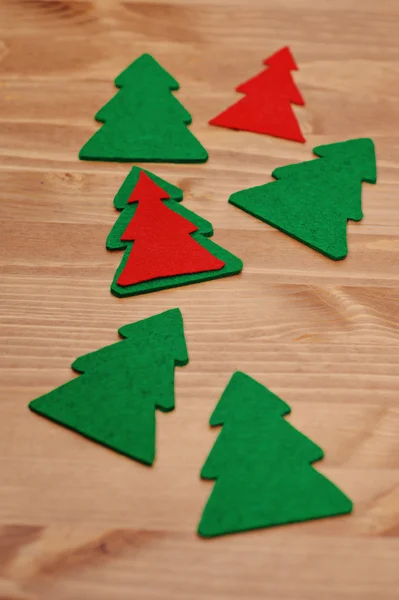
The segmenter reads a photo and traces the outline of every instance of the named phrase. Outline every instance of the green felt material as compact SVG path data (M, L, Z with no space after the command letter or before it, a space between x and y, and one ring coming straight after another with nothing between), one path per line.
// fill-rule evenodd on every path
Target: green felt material
M323 458L323 450L283 418L290 413L290 406L259 383L244 373L236 372L231 379L210 419L211 426L223 426L221 431L202 469L201 475L203 479L216 480L200 521L198 532L201 536L210 537L349 513L352 509L352 502L330 481L313 467L313 463Z
M171 92L179 89L179 83L165 71L153 57L148 54L143 54L115 79L115 84L120 90L110 101L97 112L95 119L103 125L84 145L79 154L79 159L124 162L143 161L160 162L189 163L204 162L209 158L205 149L187 127L192 121L190 114Z
M211 223L183 206L179 203L183 198L182 190L170 184L148 171L144 170L151 179L172 197L167 200L163 201L165 205L197 226L199 230L191 235L198 243L209 251L212 255L225 262L225 266L218 270L160 278L129 286L121 286L116 283L125 266L134 242L121 241L121 237L127 226L134 216L137 209L138 203L128 204L128 200L138 180L141 169L137 167L133 167L117 194L114 200L115 207L122 211L114 226L107 237L106 247L110 250L125 250L122 260L115 274L111 288L111 292L118 297L126 297L200 282L224 277L237 274L241 272L243 265L241 260L208 238L213 235L213 228Z
M31 402L28 406L31 410L116 451L148 465L153 463L155 456L156 425L155 412L157 408L165 412L174 410L174 365L182 366L189 363L180 309L172 309L138 322L120 327L119 333L123 340L75 359L72 367L80 376Z
M348 219L359 221L363 216L361 200L361 182L375 183L377 177L374 145L371 139L356 139L314 148L314 153L321 158L275 169L272 174L276 181L234 193L229 199L230 203L298 240L334 260L344 259L348 252L346 231Z

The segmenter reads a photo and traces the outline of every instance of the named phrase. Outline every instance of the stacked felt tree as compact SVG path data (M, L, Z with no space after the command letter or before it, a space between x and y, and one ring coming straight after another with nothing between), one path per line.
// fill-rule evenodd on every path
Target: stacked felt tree
M208 222L178 203L182 198L182 191L152 174L137 167L134 167L115 198L115 207L122 212L110 233L107 240L107 248L111 250L126 250L111 287L111 292L120 297L133 295L232 275L242 271L242 261L207 238L213 234L212 225Z
M182 366L188 363L188 358L181 314L178 309L173 309L144 320L121 327L118 332L124 340L80 357L71 366L80 376L31 402L30 409L93 440L150 466L155 458L155 408L166 412L174 409L174 365Z
M210 419L211 426L223 426L221 431L203 467L201 478L215 480L213 490L204 510L198 529L200 535L207 537L349 513L352 509L352 502L332 483L324 476L313 468L311 464L323 458L323 450L282 418L290 412L289 406L267 389L244 373L235 372Z
M207 152L187 127L192 121L190 114L170 92L179 89L179 84L151 55L143 54L115 79L115 86L121 89L106 105L97 112L95 119L104 124L89 140L80 151L79 158L87 160L117 161L185 162L205 162L208 157Z
M291 71L298 68L288 47L285 47L263 61L268 68L236 88L238 92L244 93L246 96L211 120L210 124L233 129L249 131L300 142L305 142L291 104L304 105L304 101L291 75Z
M374 145L371 139L357 139L313 148L314 153L321 158L275 169L272 174L277 181L237 192L230 197L229 202L265 222L277 228L330 258L336 260L345 258L348 251L346 235L347 219L358 221L363 217L361 198L361 182L376 183L376 165Z

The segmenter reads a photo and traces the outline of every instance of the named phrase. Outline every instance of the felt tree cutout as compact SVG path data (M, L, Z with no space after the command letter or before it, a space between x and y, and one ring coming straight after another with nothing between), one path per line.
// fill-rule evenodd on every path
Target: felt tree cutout
M311 465L324 457L322 449L293 427L284 417L291 412L289 406L266 388L245 374L237 371L231 379L220 400L210 420L211 426L223 426L221 431L202 469L201 478L215 480L214 487L203 512L198 531L201 536L209 537L348 513L352 511L352 502L332 483Z
M80 159L125 162L137 161L166 162L205 162L208 157L207 152L187 127L192 121L190 114L171 93L179 88L179 84L151 55L143 54L115 79L115 86L120 88L117 94L95 115L95 119L103 125L89 140L81 150L79 155Z
M299 70L288 47L284 47L263 62L268 68L249 80L238 86L235 90L247 95L211 120L210 124L233 129L249 131L300 142L305 142L291 104L304 105L304 101L291 75L291 70Z
M275 169L271 175L278 181L236 192L230 197L229 202L248 213L284 232L330 258L336 260L344 259L348 252L346 231L348 219L356 221L362 220L361 186L362 182L376 183L376 163L374 145L371 139L356 139L313 148L313 152L321 158Z
M213 234L212 225L208 222L179 204L182 197L181 191L147 171L134 167L115 198L115 207L122 212L107 240L107 248L111 250L125 250L123 258L110 289L118 298L232 275L241 272L243 262L207 238Z
M153 463L155 456L156 425L155 416L156 408L166 412L174 410L174 365L185 366L188 360L181 313L178 309L173 309L138 322L126 325L119 329L119 334L124 340L77 358L71 366L80 376L34 400L28 405L31 410L116 451L148 465Z

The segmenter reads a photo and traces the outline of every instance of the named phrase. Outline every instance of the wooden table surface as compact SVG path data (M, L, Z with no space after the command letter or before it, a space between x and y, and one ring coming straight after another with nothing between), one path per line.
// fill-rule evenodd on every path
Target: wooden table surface
M399 2L395 0L140 0L1 0L0 20L1 370L0 431L0 600L248 600L392 600L398 598L399 519L398 379L399 353L398 295L399 247ZM79 162L78 151L96 127L92 116L115 92L112 79L142 52L151 52L182 84L178 97L193 115L192 130L209 151L210 161L202 165L148 165L156 174L183 188L185 205L214 223L214 240L244 259L242 275L123 300L113 297L108 289L121 255L105 251L105 239L116 218L112 200L131 165ZM195 533L202 508L213 484L199 480L199 471L218 433L208 428L208 419L231 374L239 368L256 378L292 405L291 422L325 449L326 459L317 466L355 501L353 515L202 541ZM154 468L142 466L27 411L28 401L70 379L72 359L117 340L117 327L173 307L182 308L191 363L176 373L176 412L157 416L158 456ZM360 136L373 137L377 150L378 185L363 184L364 221L348 224L349 257L335 263L226 203L232 192L268 181L274 167L311 158L313 146ZM208 126L208 120L239 97L233 87L260 70L262 59L288 43L301 69L294 76L306 100L306 107L295 109L308 142L301 144Z

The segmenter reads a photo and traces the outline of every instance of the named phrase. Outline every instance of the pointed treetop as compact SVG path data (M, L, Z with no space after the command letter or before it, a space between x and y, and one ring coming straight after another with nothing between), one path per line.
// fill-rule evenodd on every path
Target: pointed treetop
M158 185L143 171L141 171L137 182L129 198L128 203L130 204L136 202L145 202L165 200L170 198L170 196L163 188Z
M159 83L171 90L179 90L179 84L150 54L143 54L129 65L115 80L115 85L120 88L129 85L141 85L146 84L152 87Z
M298 70L297 66L290 50L288 46L282 48L263 61L264 64L270 67L276 67L283 70Z
M136 185L142 172L148 175L152 180L155 183L160 187L175 201L180 202L183 198L183 193L181 189L171 184L152 173L138 167L134 166L122 184L114 199L114 206L119 210L123 210L127 205L132 192Z
M322 158L330 159L344 163L346 167L350 166L356 169L356 172L361 173L361 180L371 183L376 183L377 174L376 171L376 164L375 149L373 141L368 138L359 138L331 144L319 146L313 149L314 154Z
M138 344L142 344L143 353L149 355L155 351L160 351L170 358L174 358L177 365L182 366L188 364L188 354L184 334L184 328L182 315L180 309L176 308L152 316L146 319L133 323L122 326L118 331L119 335L123 338L130 339Z
M272 413L282 416L290 413L291 409L286 403L261 384L249 376L242 372L237 371L233 375L223 393L221 398L212 415L210 421L211 426L223 425L225 421L238 421L255 420L260 417L264 416L268 416Z

